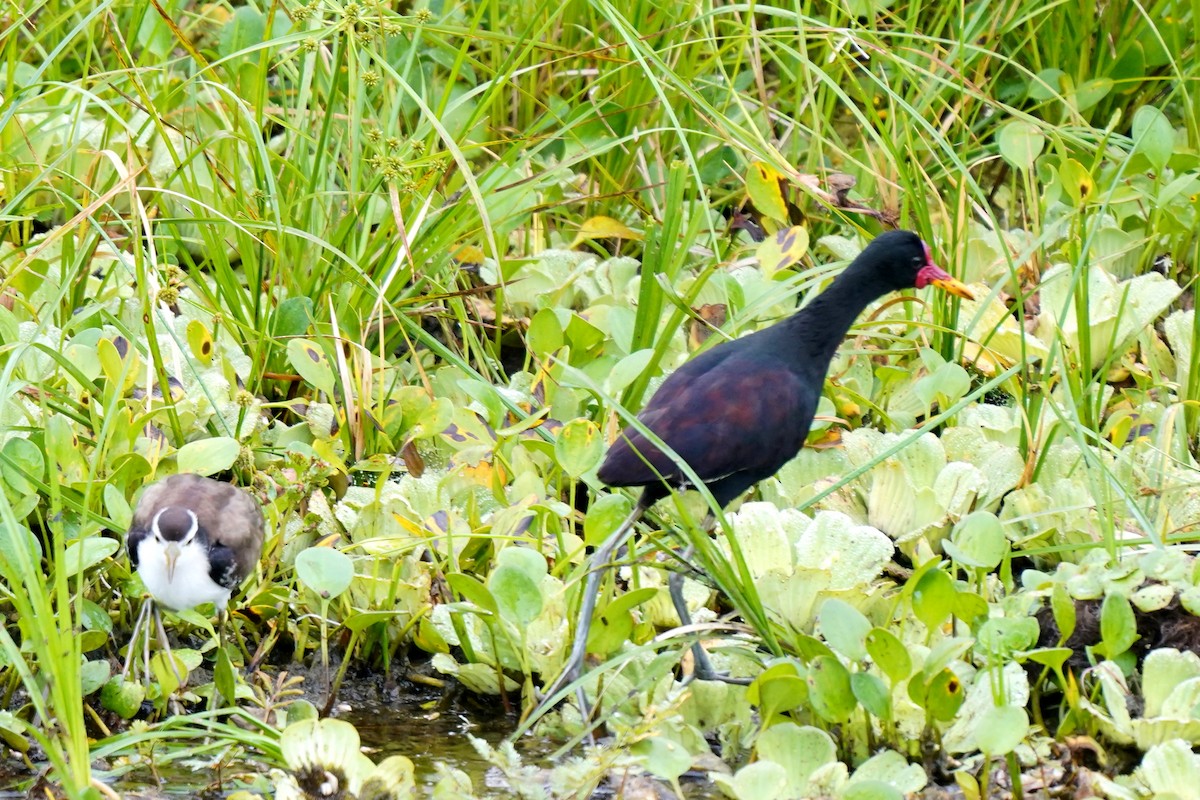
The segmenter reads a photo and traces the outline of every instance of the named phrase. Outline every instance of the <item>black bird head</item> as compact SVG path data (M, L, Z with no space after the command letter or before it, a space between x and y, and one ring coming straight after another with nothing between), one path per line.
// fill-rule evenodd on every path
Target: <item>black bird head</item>
M198 529L198 521L194 512L189 509L178 506L168 506L157 513L152 523L153 531L158 538L167 541L185 543L195 536Z
M893 290L920 288L933 285L959 297L974 299L968 288L934 263L930 249L914 232L902 230L884 232L869 243L856 261L853 271L853 278Z
M196 542L207 551L207 538L202 532L196 514L190 509L179 506L169 506L160 510L153 519L151 527L153 536L163 544L165 555L165 564L168 582L174 580L176 562L183 548Z

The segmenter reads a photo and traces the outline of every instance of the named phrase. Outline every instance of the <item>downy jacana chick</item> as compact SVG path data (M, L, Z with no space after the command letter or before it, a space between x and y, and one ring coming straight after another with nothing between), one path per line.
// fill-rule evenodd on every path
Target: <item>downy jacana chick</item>
M194 474L176 474L150 485L143 492L135 508L126 543L132 565L136 568L151 598L142 609L135 624L130 647L135 645L141 626L152 608L160 640L169 652L157 604L178 612L212 601L219 614L218 632L222 629L230 595L253 570L260 558L264 539L264 517L258 502L244 491L232 485ZM126 661L126 673L133 653Z
M773 475L800 451L809 430L830 362L853 322L871 302L890 292L933 285L959 297L972 298L968 288L934 263L929 247L910 231L890 231L877 236L828 288L790 318L752 334L714 346L673 372L658 389L636 418L690 466L722 509L759 481ZM645 511L672 491L688 489L692 483L674 460L630 426L615 441L598 471L599 480L612 487L642 487L641 495L629 517L594 553L584 592L572 650L561 676L547 692L535 715L564 687L580 677L603 571ZM682 596L682 574L674 573L670 579L671 598L684 625L690 618ZM698 677L715 677L699 642L693 648ZM580 709L587 714L585 697L579 690ZM711 512L705 526L714 524Z

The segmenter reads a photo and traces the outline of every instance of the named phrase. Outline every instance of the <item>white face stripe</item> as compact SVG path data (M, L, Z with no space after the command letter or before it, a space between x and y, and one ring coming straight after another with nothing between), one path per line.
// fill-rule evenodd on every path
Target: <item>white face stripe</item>
M183 510L189 517L190 521L190 527L184 538L179 542L180 546L187 545L192 541L198 530L198 520L196 515L192 510L185 507ZM162 535L159 526L159 517L173 506L168 506L159 510L152 519L151 530L156 539L162 539Z

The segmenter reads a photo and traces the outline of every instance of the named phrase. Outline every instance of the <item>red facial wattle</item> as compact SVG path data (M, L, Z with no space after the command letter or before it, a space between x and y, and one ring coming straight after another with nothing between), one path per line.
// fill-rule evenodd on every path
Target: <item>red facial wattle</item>
M915 281L916 288L923 288L929 285L934 285L954 295L968 299L975 299L966 286L933 262L932 254L928 245L922 241L925 257L925 264L918 270Z

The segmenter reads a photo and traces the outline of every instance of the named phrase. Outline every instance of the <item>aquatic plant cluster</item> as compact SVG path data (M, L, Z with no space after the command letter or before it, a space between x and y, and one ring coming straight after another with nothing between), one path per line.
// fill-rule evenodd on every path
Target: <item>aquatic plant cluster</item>
M594 790L687 792L697 779L730 798L897 797L953 789L968 797L1044 793L1199 797L1200 574L1192 555L1200 523L1200 326L1194 310L1200 192L1194 10L1179 3L979 6L861 0L749 9L735 4L483 3L141 3L34 0L0 15L0 567L0 742L12 756L0 780L56 797L104 798L169 764L203 764L210 787L244 797L486 797L497 774L521 797L590 796ZM804 450L703 529L711 498L694 491L657 502L602 583L585 674L547 715L530 714L567 659L592 551L629 515L635 497L603 487L595 472L615 438L669 374L716 342L764 328L813 299L878 232L916 229L974 299L918 291L887 295L866 310L834 357ZM207 605L166 615L174 652L128 639L146 589L122 545L144 486L181 471L240 484L264 508L264 553L234 599L223 639ZM347 721L330 718L347 683L375 676L466 692L512 718L510 742L473 741L488 779L450 763L424 773L417 754L376 755ZM690 650L696 641L740 684L693 679ZM671 571L682 571L692 624L682 627L666 591ZM534 734L564 743L549 766L521 750Z

